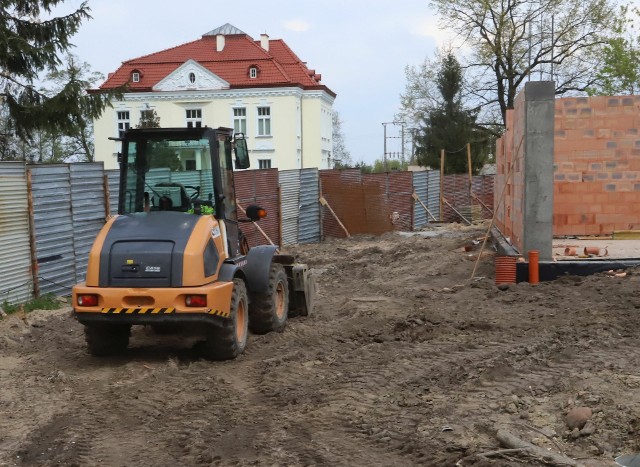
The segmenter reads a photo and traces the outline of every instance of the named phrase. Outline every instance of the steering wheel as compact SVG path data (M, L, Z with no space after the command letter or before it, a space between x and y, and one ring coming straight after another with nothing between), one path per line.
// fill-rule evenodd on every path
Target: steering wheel
M200 192L200 186L193 186L185 185L184 188L186 189L190 189L194 191L195 192L188 196L191 198L189 199L193 200L199 198Z

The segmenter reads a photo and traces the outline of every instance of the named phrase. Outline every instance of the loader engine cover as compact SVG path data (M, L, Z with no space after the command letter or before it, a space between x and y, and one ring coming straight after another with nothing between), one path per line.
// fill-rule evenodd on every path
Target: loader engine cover
M186 246L200 216L191 215L178 212L162 212L127 215L116 218L107 234L100 253L99 287L136 287L151 288L183 286L183 265Z
M171 265L174 242L166 241L119 241L112 244L110 256L110 270L109 285L113 287L171 287Z

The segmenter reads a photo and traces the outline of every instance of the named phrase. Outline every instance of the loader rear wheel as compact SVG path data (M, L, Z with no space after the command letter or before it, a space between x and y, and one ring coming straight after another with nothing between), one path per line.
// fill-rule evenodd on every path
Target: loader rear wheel
M88 348L88 351L91 355L100 357L119 354L124 352L127 348L129 342L130 332L130 325L95 324L85 326L85 337Z
M204 354L207 359L216 360L226 360L235 358L243 352L246 346L248 334L248 297L245 282L241 279L234 279L233 291L231 300L230 317L223 322L221 326L213 326L208 330L206 340L204 343Z
M269 276L268 291L263 294L253 294L250 312L250 327L251 331L257 334L264 334L273 331L280 332L285 328L288 316L289 300L289 293L287 276L283 266L274 262L271 266Z

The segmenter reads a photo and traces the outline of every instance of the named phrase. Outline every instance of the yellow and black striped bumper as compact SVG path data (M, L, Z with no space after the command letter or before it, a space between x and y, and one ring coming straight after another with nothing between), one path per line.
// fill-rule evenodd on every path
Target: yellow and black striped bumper
M180 314L180 312L176 312L176 308L102 308L100 313L105 314L143 315L146 314L153 315ZM227 318L228 318L231 313L212 309L207 309L207 310L196 312L199 313Z
M218 324L230 317L230 313L214 309L210 309L189 311L176 310L176 308L163 308L142 307L138 308L102 308L98 311L84 311L74 310L74 314L78 321L84 324L95 323L107 323L138 324L148 325L148 324L171 323L205 322Z

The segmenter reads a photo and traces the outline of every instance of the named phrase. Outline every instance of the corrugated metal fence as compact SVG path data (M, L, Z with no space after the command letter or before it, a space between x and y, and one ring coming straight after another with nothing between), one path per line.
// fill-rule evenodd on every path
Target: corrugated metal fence
M419 199L414 201L414 221L413 225L414 229L419 229L424 227L430 222L434 222L434 218L440 221L440 172L432 170L428 171L413 172L413 183L414 191ZM429 213L425 210L424 205L429 211Z
M25 166L21 163L0 162L0 301L19 302L32 298L34 289L32 263L37 263L36 276L40 293L68 294L75 283L84 280L89 250L104 221L106 213L117 214L119 170L104 171L102 164L96 163ZM379 234L394 230L407 230L423 228L432 220L422 205L440 220L440 175L438 171L415 172L397 172L363 175L356 169L319 171L315 169L290 170L279 172L275 169L239 171L235 175L238 202L242 208L254 203L265 208L270 215L258 224L273 243L281 245L319 242L325 236L344 237L345 233L331 211L335 213L351 234ZM445 196L463 209L465 203L469 204L468 178L464 176L445 176ZM482 209L482 217L489 217L493 202L493 176L473 177L473 194L487 207ZM257 227L250 223L240 223L252 246L268 243ZM199 185L204 181L191 180L186 173L170 174L186 184ZM450 209L443 212L445 221L459 221ZM329 205L322 208L319 200L322 195ZM30 221L30 202L33 215Z
M32 177L33 210L36 244L36 255L38 266L38 280L41 293L68 294L75 283L84 280L87 266L88 254L94 239L104 224L105 212L104 171L101 163L84 163L80 164L40 165L29 167Z
M329 204L323 208L322 215L323 221L322 226L324 235L341 238L347 235L338 222L337 217L351 235L360 234L379 234L395 230L409 230L422 228L432 221L421 203L425 205L436 219L440 220L440 174L436 171L410 172L394 172L363 175L358 169L326 170L320 172L322 194ZM414 192L421 202L413 198Z
M33 290L29 230L29 212L26 173L24 164L4 162L0 164L0 305L6 301L10 303L23 302L31 298Z
M443 182L443 191L444 197L447 202L443 203L443 221L448 222L461 222L460 215L454 211L457 211L467 219L475 221L485 219L490 219L492 216L493 202L493 184L494 176L490 175L480 175L472 177L470 192L470 181L468 175L460 174L453 175L445 175Z
M319 198L319 175L316 169L302 169L300 170L289 170L279 172L279 179L281 194L281 214L282 244L313 243L321 241L320 209Z

